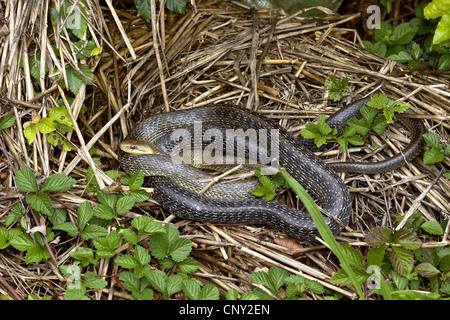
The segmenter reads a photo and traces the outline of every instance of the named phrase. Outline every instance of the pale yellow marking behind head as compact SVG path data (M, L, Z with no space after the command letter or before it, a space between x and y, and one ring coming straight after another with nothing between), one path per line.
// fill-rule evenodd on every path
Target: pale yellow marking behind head
M164 151L157 146L151 143L138 140L123 140L119 145L120 149L125 152L132 154L139 155L149 154L154 155L167 155Z

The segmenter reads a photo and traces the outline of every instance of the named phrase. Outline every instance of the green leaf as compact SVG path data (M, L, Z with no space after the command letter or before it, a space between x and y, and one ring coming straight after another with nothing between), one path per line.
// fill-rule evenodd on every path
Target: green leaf
M4 228L5 227L0 227L0 250L3 249L7 248L10 244L8 240L9 236L9 232L8 229Z
M76 182L76 180L66 175L55 173L57 174L53 174L47 178L45 180L42 187L41 192L45 191L52 192L64 192L73 187L73 186Z
M149 23L151 20L151 10L150 1L148 0L134 0L134 1L136 8L141 16Z
M322 135L328 135L332 130L330 126L324 121L326 121L326 117L323 115L319 115L317 125L317 127L319 131Z
M56 225L52 228L55 230L61 230L67 232L70 236L74 237L78 235L79 233L78 227L73 223L71 222L64 222L64 223L57 225Z
M169 249L170 255L175 262L179 262L182 261L187 258L192 248L192 243L189 239L183 238L178 238L173 242L169 244Z
M439 274L441 272L430 263L428 262L422 262L415 267L415 271L419 273L422 276L427 278L431 278Z
M432 164L437 162L441 162L444 160L445 156L441 149L438 149L434 147L433 147L430 149L425 150L423 160L425 164Z
M93 212L89 202L85 201L79 206L77 211L78 215L78 223L80 230L84 230L88 222L92 219L93 215Z
M183 291L190 300L198 300L200 299L201 289L200 285L194 280L192 279L188 279L190 280L183 280L182 285L182 289Z
M200 296L200 300L219 300L220 296L219 289L214 285L210 283L211 284L207 284L202 288Z
M268 279L271 284L274 291L276 291L284 284L284 280L291 275L287 271L281 268L274 266L269 269L268 274Z
M385 255L386 249L386 244L384 244L377 248L370 248L367 254L367 265L369 266L374 265L380 267L382 266Z
M133 207L135 203L134 198L126 196L123 197L122 197L117 201L116 208L116 212L119 214L124 214L130 211Z
M384 116L380 116L376 118L372 125L372 130L378 134L380 134L384 133L388 125L385 117Z
M94 239L99 237L103 237L107 235L107 230L101 226L92 224L85 227L85 228L81 234L81 238L84 240Z
M97 261L94 256L94 252L91 248L79 247L74 251L70 252L70 256L80 261L82 266L84 267L89 265L90 264L96 265Z
M167 278L166 285L166 290L167 294L169 297L174 294L182 290L182 286L183 278L181 275L177 274L173 274Z
M166 6L169 10L173 12L178 13L184 14L186 10L186 0L167 0L166 2Z
M11 237L10 241L10 245L14 247L16 249L20 251L25 251L31 248L35 243L32 238L28 235L24 233L19 229L15 229L19 231Z
M239 296L238 291L234 288L231 289L226 293L225 298L227 300L237 300Z
M28 264L33 262L38 263L42 261L42 260L46 260L50 258L50 255L46 247L42 248L38 243L34 243L34 245L30 247L27 251L25 255L25 262Z
M38 187L37 180L35 176L33 171L31 169L24 167L22 167L16 172L15 179L18 187L20 191L25 192L36 192L38 191Z
M70 67L66 67L66 72L69 90L76 95L78 92L80 88L83 83L87 84L91 83L76 70L72 67L68 66ZM79 68L82 73L89 79L93 79L93 74L92 72L89 68L79 64Z
M128 183L130 190L137 190L142 187L144 180L144 176L142 172L140 171L138 171L136 172L130 176Z
M15 116L13 114L9 114L4 116L0 123L0 130L6 129L14 125L15 121Z
M41 133L46 134L55 131L56 128L55 127L52 120L48 118L41 118L38 124L37 123L37 128Z
M101 289L107 286L108 284L108 282L104 279L100 278L96 273L89 271L85 273L84 278L84 283L88 288L95 289Z
M434 147L441 150L442 146L439 142L440 142L440 135L435 133L429 132L422 135L422 136L424 139L428 147Z
M138 262L142 265L145 265L149 263L151 258L150 255L146 249L141 246L137 245L134 248L135 257Z
M395 44L398 45L405 45L411 42L417 32L418 28L407 21L406 23L402 23L396 26L394 30L393 31L393 35L395 38Z
M139 236L134 232L130 229L123 229L125 230L121 231L123 237L125 241L131 244L135 245L137 244L139 240Z
M133 201L136 203L147 201L149 198L150 197L148 192L144 190L135 190L130 192L129 192L127 196L128 197Z
M147 270L144 274L145 277L156 290L160 292L165 292L166 290L166 282L168 277L163 271L159 270Z
M194 261L191 257L189 257L184 260L178 263L177 265L181 272L186 274L191 273L197 271L200 267L201 266L199 262Z
M415 232L411 229L404 228L395 232L392 238L392 242L397 244L401 244L404 248L414 250L414 249L418 249L421 247L422 243Z
M398 247L394 246L392 248L392 252L390 256L390 259L392 266L396 272L400 274L400 275L404 275L407 271L412 269L413 263L413 254L408 250L402 247Z
M36 130L36 126L31 124L24 128L24 129L23 133L29 144L31 144L33 143L35 139L37 134Z
M13 223L20 219L23 215L23 208L21 203L16 203L11 209L11 213L6 217L5 221L5 225L6 227L10 227Z
M98 190L97 193L97 197L99 202L104 205L109 206L112 210L113 208L114 210L117 199L117 196L114 194L110 193L106 193L101 190Z
M367 125L366 120L362 119L359 119L353 118L348 121L348 125L354 128L354 129L358 134L365 135L369 132L370 126Z
M49 215L53 213L54 211L51 198L46 194L44 193L40 193L38 194L28 194L26 200L26 201L32 208L32 209L45 215Z
M441 225L438 223L434 221L427 221L420 226L424 231L425 231L430 234L435 235L443 235L444 231Z
M61 106L59 107L53 107L49 112L49 117L50 119L66 126L70 128L72 130L74 126L71 119L70 115L65 106Z
M366 48L371 51L381 56L386 56L387 49L386 44L380 41L378 41L374 44L373 44L369 41L364 40L363 43Z
M136 258L129 254L125 254L115 259L114 262L121 267L129 269L140 267L140 263L139 262Z
M114 218L115 216L113 209L108 206L103 204L99 204L93 208L93 215L98 218L104 220L110 220Z
M433 0L424 8L423 12L426 19L433 19L438 18L444 15L445 12L450 11L450 3L447 1L437 0Z

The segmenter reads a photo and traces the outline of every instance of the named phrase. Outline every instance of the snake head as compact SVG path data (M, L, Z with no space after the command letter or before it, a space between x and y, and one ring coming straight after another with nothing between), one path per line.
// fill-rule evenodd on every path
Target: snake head
M148 154L151 155L168 155L163 150L154 144L153 143L137 140L124 140L119 144L119 148L123 151L127 153L138 155Z

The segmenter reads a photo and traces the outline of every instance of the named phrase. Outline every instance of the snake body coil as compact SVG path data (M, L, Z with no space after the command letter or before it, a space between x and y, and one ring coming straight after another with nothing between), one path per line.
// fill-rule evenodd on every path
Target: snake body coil
M163 208L175 215L186 219L216 223L240 223L272 226L302 241L312 241L318 234L316 227L308 214L276 202L268 202L252 197L249 192L242 190L251 190L257 186L258 181L252 180L229 183L219 181L203 195L196 194L208 183L199 181L213 176L187 164L174 164L170 157L159 155L133 154L119 150L119 163L126 172L130 174L140 170L147 176L151 176L149 186L155 188L154 197ZM331 167L341 171L356 172L364 171L364 163L341 163L326 165L310 151L306 142L294 139L285 129L261 115L236 106L226 105L211 105L202 107L154 115L138 123L126 138L151 143L162 141L175 130L193 126L197 120L207 127L215 125L222 128L264 130L268 133L271 128L278 132L278 162L314 196L318 199L323 210L329 214L324 218L334 234L338 233L348 224L351 213L351 201L347 187ZM425 131L421 121L408 119L404 123L412 133L411 143L395 161L387 160L389 164L375 163L366 163L370 168L369 172L380 172L396 168L415 157L421 150L421 134ZM331 126L344 122L359 113L359 109L367 103L367 98L352 103L328 119ZM268 142L273 137L267 134Z

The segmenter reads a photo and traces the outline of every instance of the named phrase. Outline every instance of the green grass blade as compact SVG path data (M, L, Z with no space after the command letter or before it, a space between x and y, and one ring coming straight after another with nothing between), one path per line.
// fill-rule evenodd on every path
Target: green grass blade
M320 235L340 261L341 266L345 271L352 282L361 300L365 300L364 295L353 271L345 258L345 254L341 247L336 241L334 236L325 221L319 209L313 199L301 185L286 171L282 170L281 172L283 176L293 190L299 197L310 214L317 228Z

